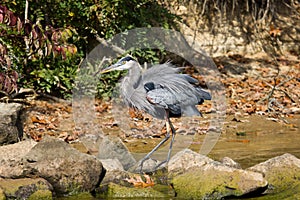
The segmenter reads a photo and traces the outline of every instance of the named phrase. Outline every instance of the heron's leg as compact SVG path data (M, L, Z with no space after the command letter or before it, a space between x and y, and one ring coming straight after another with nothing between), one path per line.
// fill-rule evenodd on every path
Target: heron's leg
M172 138L170 142L170 145L168 153L167 158L166 160L161 162L161 163L156 166L156 169L162 165L162 164L167 163L169 162L172 150L172 148L175 138L176 133L175 129L172 124L169 118L168 119L168 123L171 129L172 133Z
M166 113L166 125L167 133L164 139L149 152L141 161L140 166L140 173L142 173L143 163L150 158L151 155L161 146L170 138L170 126L172 131L172 133L174 128L172 124L170 124L169 116L169 112L167 110ZM169 149L168 157L169 157L170 151ZM174 140L173 137L175 136L172 136L172 141ZM172 145L171 143L170 147ZM161 165L160 163L159 166Z

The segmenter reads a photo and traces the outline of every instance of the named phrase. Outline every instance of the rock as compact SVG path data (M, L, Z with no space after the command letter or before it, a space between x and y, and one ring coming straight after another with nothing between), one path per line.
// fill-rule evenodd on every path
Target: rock
M285 192L287 196L288 194L293 195L298 194L296 199L300 198L300 159L290 154L287 153L280 156L272 158L264 162L247 169L252 171L262 173L267 181L269 182L270 186L266 192L267 193L278 193Z
M124 169L126 170L133 166L136 162L136 161L128 149L123 143L120 138L116 137L104 137L101 143L100 142L98 157L100 159L110 159L115 158L119 160L122 164Z
M2 146L0 146L0 173L1 177L12 178L21 178L25 177L30 174L34 171L31 167L26 165L26 161L25 159L25 164L23 159L27 154L37 143L31 140L25 140L27 141L22 141L18 143Z
M95 132L94 134L90 134L86 133L82 135L81 134L79 139L83 146L85 146L82 148L86 148L86 149L89 153L93 155L97 155L99 150L99 147L103 139L103 133L101 133ZM94 130L98 130L100 129L96 129Z
M80 152L82 153L89 154L90 153L87 147L81 142L73 142L75 143L70 143L71 146L76 149Z
M227 166L232 167L239 169L243 169L242 168L239 163L236 162L232 159L228 157L224 157L221 161L221 163Z
M17 142L22 138L23 134L23 127L22 123L20 119L20 116L22 108L22 104L14 103L0 103L0 145L16 143Z
M0 173L2 178L22 178L30 176L42 177L48 181L53 187L57 194L66 194L94 190L100 183L103 177L104 170L100 161L94 156L81 153L64 142L56 139L46 137L41 142L37 143L30 141L25 141L10 145L0 147L0 155L2 156L0 160Z
M100 186L96 191L97 194L104 194L103 199L126 198L145 198L149 197L154 198L171 197L175 197L175 193L173 189L168 185L159 180L163 177L160 175L156 177L151 175L151 181L155 184L153 185L147 181L146 175L132 173L127 171L112 170L114 171L107 171L103 180ZM167 180L167 176L166 177Z
M122 165L118 159L100 159L101 162L103 166L107 171L111 171L115 170L124 171L124 169Z
M150 158L143 163L142 173L150 173L154 172L158 170L165 170L166 167L164 166L167 164L163 164L157 168L157 167L161 162L161 161ZM135 163L135 165L131 167L131 168L127 170L134 173L140 173L141 169L140 165L141 163L141 159L140 161Z
M179 198L198 199L220 199L224 197L235 196L242 196L248 194L259 194L266 190L268 185L267 181L263 178L262 174L250 171L243 170L227 166L221 163L187 149L177 153L170 161L168 165L170 176L173 178L172 183L175 190Z
M113 183L109 183L107 186L106 192L104 193L102 193L105 199L130 198L166 198L169 196L165 194L154 188L139 188L127 187L123 186Z
M132 186L129 182L124 180L126 179L130 179L130 177L134 177L134 174L126 171L112 170L114 171L107 171L104 178L103 179L100 187L106 187L105 185L109 184L110 183L115 183L123 186L130 187Z
M18 160L24 157L24 156L38 143L32 140L25 140L14 144L4 145L5 146L0 146L0 160Z
M0 179L0 192L2 189L2 191L4 195L7 199L45 199L49 200L52 199L52 191L53 189L50 183L48 183L45 179L39 178L24 178L20 179ZM0 200L1 198L1 191L0 193Z
M168 164L168 170L170 174L170 175L174 176L177 174L181 174L185 172L190 168L196 167L200 167L204 166L208 163L210 163L214 162L213 160L203 155L197 153L189 149L184 149L173 156L170 160Z
M26 161L27 161L26 165L32 167L34 175L44 178L50 183L51 183L56 193L61 194L78 193L76 192L92 191L99 185L103 177L103 168L101 163L96 157L89 155L81 153L66 143L62 141L56 139L50 138L44 138L43 140L33 147L29 153L25 157Z
M0 188L0 200L6 200L6 197L4 192L2 188Z
M125 190L126 191L129 192L130 188L132 188L133 185L127 181L133 177L137 177L135 176L137 175L126 171L113 170L115 171L107 171L107 172L100 186L96 191L100 194L105 194L106 198L111 197L111 198L122 197L122 198L126 197L141 197L139 193L137 196L135 196L137 192L134 192L130 194L126 194Z
M173 189L169 185L162 183L161 179L161 175L157 176L151 176L151 180L155 184L153 185L142 187L143 183L139 181L142 179L145 185L150 183L147 180L146 175L136 174L126 171L121 171L116 170L112 171L107 171L107 172L100 186L96 191L97 193L105 195L104 199L125 198L129 197L134 198L143 198L150 197L154 198L171 197L175 197L175 193ZM139 184L134 186L132 180L136 180L135 184Z

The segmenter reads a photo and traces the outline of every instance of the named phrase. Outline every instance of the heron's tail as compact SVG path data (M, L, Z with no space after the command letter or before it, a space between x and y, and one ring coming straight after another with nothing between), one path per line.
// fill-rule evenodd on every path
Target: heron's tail
M210 93L209 92L205 90L200 87L196 87L198 102L198 104L202 104L204 101L205 100L211 100L211 98L212 98Z

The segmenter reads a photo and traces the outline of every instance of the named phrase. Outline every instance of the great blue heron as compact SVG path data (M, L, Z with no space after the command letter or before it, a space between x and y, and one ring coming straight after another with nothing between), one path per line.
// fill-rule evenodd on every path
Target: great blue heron
M166 160L160 163L157 167L169 161L176 132L170 120L170 117L185 115L185 116L202 115L195 106L201 104L206 100L211 100L211 94L196 85L198 81L186 74L180 74L178 69L169 62L162 64L155 65L143 72L142 72L140 64L132 56L127 56L122 58L116 63L102 70L101 73L117 70L128 70L128 74L122 79L120 87L120 92L126 103L126 104L139 110L142 110L150 114L156 118L165 119L167 132L165 138L156 146L141 160L140 169L142 172L143 163L162 145L170 138L170 130L172 133L172 138L170 144L168 155Z

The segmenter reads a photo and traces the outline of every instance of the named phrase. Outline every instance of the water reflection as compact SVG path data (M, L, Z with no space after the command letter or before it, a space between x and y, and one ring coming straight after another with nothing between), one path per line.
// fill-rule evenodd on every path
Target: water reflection
M220 136L218 143L208 156L216 160L220 160L226 156L231 158L237 162L240 163L243 168L246 168L267 160L267 159L287 153L291 153L300 159L300 134L299 130L300 124L300 115L290 120L290 124L284 124L277 122L273 122L257 116L249 118L249 122L244 122L247 124L240 124L235 130L228 128L230 130ZM245 133L243 134L237 134L239 133Z

